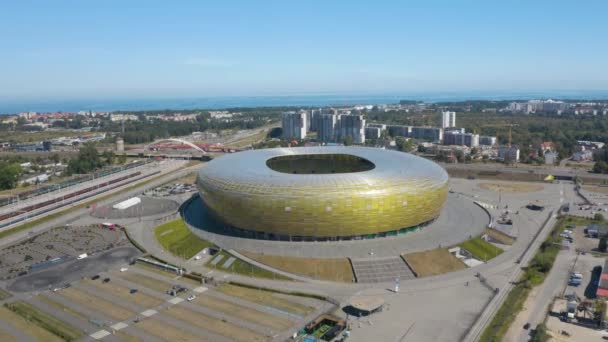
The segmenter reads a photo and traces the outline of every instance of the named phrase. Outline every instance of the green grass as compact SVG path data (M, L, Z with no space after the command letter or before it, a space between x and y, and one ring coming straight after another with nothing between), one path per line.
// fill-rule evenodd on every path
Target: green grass
M0 289L0 300L3 300L12 296L10 293L2 289Z
M559 236L568 224L583 225L593 222L593 220L573 217L561 217L555 224L550 234L541 245L523 274L515 286L511 291L495 315L490 323L485 329L480 338L481 342L489 341L494 342L502 341L505 334L521 309L530 291L536 286L542 284L550 271L557 256L560 250L562 238Z
M31 305L21 301L16 301L16 302L5 304L7 308L29 321L40 327L65 340L66 341L74 341L83 336L84 334L82 331L62 321L57 319L51 315L43 312Z
M459 244L460 247L465 249L470 252L473 256L479 260L487 261L501 254L503 250L487 242L479 237L476 237Z
M211 242L201 239L190 231L182 219L178 217L178 219L171 221L156 227L154 232L157 239L163 248L167 250L173 254L186 260L191 258L205 248L213 246Z
M225 269L222 267L223 263L231 257L233 257L233 255L223 250L222 250L207 262L206 266L210 268L214 268L223 271L253 277L272 279L281 280L290 280L290 278L284 276L253 265L235 257L236 259L229 268ZM222 260L215 265L211 265L211 261L218 255L223 255Z

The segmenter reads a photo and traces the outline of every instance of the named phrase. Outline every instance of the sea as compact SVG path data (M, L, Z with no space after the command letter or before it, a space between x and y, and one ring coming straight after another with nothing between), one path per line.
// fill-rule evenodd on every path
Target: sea
M24 100L0 100L0 114L12 114L31 111L40 112L64 112L95 111L99 112L118 111L157 110L171 109L175 110L186 109L217 109L251 107L270 107L293 106L311 107L380 104L388 104L397 103L401 100L414 100L429 103L472 100L518 100L543 99L608 100L608 90L604 91L570 91L502 92L479 91L473 92L413 92L378 94L324 94L302 95L260 96L231 96L175 98L146 98L68 99Z

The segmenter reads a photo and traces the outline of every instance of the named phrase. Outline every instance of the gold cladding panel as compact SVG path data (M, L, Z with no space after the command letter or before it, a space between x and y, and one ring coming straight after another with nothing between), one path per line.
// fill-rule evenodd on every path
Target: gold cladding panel
M325 237L363 235L396 230L421 224L437 217L440 212L447 197L448 189L447 179L426 178L408 179L394 179L375 181L366 185L358 185L351 182L338 183L333 188L308 186L304 188L296 186L279 186L272 184L244 184L213 179L200 174L197 182L201 197L209 208L231 225L243 229L283 235Z

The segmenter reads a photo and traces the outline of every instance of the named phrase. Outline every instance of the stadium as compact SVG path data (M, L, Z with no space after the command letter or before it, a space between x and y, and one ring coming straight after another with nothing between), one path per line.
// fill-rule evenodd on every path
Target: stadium
M246 237L261 239L293 241L346 240L396 235L418 230L438 217L446 200L448 192L448 177L443 168L430 161L407 153L373 148L341 147L314 147L280 148L247 151L224 156L210 162L199 170L197 185L203 203L216 218Z

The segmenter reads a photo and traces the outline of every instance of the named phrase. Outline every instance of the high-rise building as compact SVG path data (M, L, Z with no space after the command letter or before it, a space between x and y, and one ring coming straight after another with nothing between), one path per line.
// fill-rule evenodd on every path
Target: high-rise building
M469 147L478 147L480 138L478 134L465 133L460 130L454 130L450 131L446 131L443 135L443 141L444 145L463 145Z
M480 136L479 139L479 144L482 145L492 146L495 145L497 140L495 136Z
M338 116L335 114L323 114L319 113L315 115L316 127L318 140L325 142L332 142L336 140L336 127L338 123Z
M387 127L390 136L395 136L410 137L411 135L412 130L412 126L395 125L391 125Z
M283 138L288 139L303 139L306 137L307 129L307 117L306 112L284 112L282 116L282 124Z
M378 127L373 127L367 126L365 129L365 137L368 139L377 139L381 137L382 130Z
M434 127L411 127L411 132L409 136L416 139L426 140L436 142L442 141L443 135L443 129Z
M442 113L442 127L443 129L456 127L456 112L444 111Z
M520 150L516 147L501 146L498 151L498 159L510 163L519 162L520 156Z
M351 137L354 143L361 144L365 142L365 120L363 115L339 115L339 121L338 140L343 140L348 137Z

